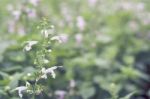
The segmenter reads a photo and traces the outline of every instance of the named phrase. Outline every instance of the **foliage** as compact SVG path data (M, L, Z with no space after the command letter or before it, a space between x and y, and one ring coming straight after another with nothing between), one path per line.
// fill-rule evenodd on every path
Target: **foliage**
M18 2L17 0L12 1L4 0L1 4L0 12L3 12L0 16L1 25L0 38L1 43L0 60L1 67L0 74L0 98L5 99L19 99L17 92L11 91L14 89L25 84L29 85L31 89L28 93L35 93L34 98L39 99L117 99L133 99L149 97L149 81L150 83L149 74L149 62L150 56L149 52L150 48L149 43L149 30L150 26L149 9L149 1L147 0L140 1L140 0L125 1L119 0L69 0L64 1L58 0L23 0ZM48 76L48 80L39 80L37 85L35 84L36 78L42 76L42 67L49 68L52 66L63 66L63 68L58 68L56 73L57 75L56 79L52 79ZM51 40L54 35L60 36L58 41L62 43L60 44ZM23 98L30 99L33 94L23 93ZM38 44L31 44L25 41L38 41ZM41 89L36 94L33 90L34 88ZM48 20L38 22L45 16ZM52 49L52 52L46 52ZM45 60L46 64L42 61ZM7 6L8 12L6 9Z

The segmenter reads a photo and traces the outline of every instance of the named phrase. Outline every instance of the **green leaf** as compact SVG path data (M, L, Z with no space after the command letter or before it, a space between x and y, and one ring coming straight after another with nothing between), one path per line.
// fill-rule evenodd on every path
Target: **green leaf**
M82 85L81 88L80 92L81 94L84 98L85 99L87 99L92 96L95 92L94 87L90 86L90 85L86 83Z
M0 75L4 77L4 78L8 78L9 76L7 73L0 71Z
M129 94L124 97L120 98L121 99L130 99L132 97L130 96L134 96L132 95L136 93L134 92L133 92Z

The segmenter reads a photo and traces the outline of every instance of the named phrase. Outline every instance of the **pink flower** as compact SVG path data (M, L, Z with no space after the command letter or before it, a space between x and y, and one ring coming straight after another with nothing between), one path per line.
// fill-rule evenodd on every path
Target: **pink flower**
M56 92L55 90L55 95L59 96L58 97L57 99L65 99L66 91L61 90L57 90Z
M83 17L82 16L78 16L77 19L77 24L76 24L78 28L82 31L84 30L85 26L85 21Z
M26 11L29 18L36 18L36 10L34 9L27 9Z
M88 0L89 5L93 7L95 4L96 4L97 0Z

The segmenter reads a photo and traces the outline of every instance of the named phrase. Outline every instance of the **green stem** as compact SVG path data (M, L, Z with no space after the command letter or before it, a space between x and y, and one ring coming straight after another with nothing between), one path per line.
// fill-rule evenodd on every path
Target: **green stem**
M32 99L36 99L35 97L36 93L35 95L35 89L33 85L32 84L33 91L33 95Z

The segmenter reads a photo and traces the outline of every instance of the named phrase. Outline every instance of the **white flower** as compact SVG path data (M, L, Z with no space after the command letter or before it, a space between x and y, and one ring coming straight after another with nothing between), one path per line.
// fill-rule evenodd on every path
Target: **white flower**
M84 18L82 16L78 16L77 19L77 23L76 24L78 28L82 31L84 30L86 24Z
M50 37L48 36L51 35L54 33L54 28L53 30L54 26L52 24L51 29L43 29L41 30L41 34L46 38Z
M51 38L51 40L55 40L59 42L60 43L66 43L68 40L68 35L66 34L60 34L62 35L55 36Z
M49 35L48 30L41 30L41 34L46 38L48 38Z
M25 86L21 86L16 88L13 90L17 90L20 97L22 98L23 94L22 96L22 92L27 90L27 87Z
M41 78L47 79L47 74L51 74L53 79L54 77L55 79L56 75L54 71L56 69L59 67L63 67L61 66L54 66L52 67L47 69L43 68L42 69L41 71L43 75L42 74Z
M39 42L37 41L27 41L27 44L24 48L24 50L29 51L33 48L31 47Z
M23 91L27 91L27 89L30 85L30 83L28 82L26 82L26 86L21 86L14 89L13 91L16 91L17 90L20 97L22 98L23 97L22 93Z
M66 96L67 92L63 90L57 90L56 92L55 90L55 95L59 96L58 97L58 99L65 99L65 94Z
M98 0L88 0L89 5L92 7L94 7L97 1Z
M14 10L12 13L13 17L14 15L15 20L18 20L19 19L21 15L21 11L17 10Z
M39 4L40 0L29 0L29 1L32 5L37 6Z
M62 34L59 36L62 43L66 43L68 40L68 35L66 34Z
M27 73L27 76L31 76L31 73Z
M77 44L81 44L81 43L83 39L83 35L80 33L79 33L75 35L75 37Z
M51 52L53 51L50 49L48 49L49 54Z
M51 40L55 40L59 42L60 43L62 43L62 41L60 37L61 36L55 36L51 38Z
M70 87L73 88L77 85L76 84L75 80L70 80Z
M45 64L48 64L49 62L49 60L45 59L43 60Z

